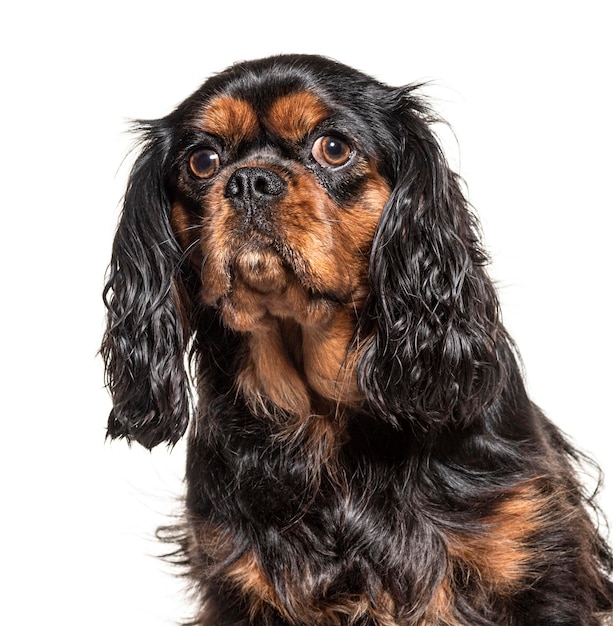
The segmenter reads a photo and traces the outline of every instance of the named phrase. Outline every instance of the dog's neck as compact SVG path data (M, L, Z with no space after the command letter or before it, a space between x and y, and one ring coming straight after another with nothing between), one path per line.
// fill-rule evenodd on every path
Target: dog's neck
M340 407L354 405L360 401L355 368L355 360L350 349L355 329L355 319L353 310L345 307L338 309L326 322L311 326L299 324L292 320L271 317L266 325L262 325L247 334L248 349L239 379L239 386L248 403L257 410L271 405L292 416L305 419L312 415L324 411L337 413Z

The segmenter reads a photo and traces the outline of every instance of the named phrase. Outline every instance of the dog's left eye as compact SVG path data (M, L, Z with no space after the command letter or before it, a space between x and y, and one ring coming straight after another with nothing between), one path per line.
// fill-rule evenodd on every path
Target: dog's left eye
M336 136L329 135L318 138L315 142L312 149L312 155L319 164L325 167L338 167L347 163L351 156L351 148L346 141Z

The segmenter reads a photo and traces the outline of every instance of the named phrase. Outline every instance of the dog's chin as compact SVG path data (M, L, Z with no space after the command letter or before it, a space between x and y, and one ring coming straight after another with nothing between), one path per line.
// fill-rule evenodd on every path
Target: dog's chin
M256 293L265 294L282 294L286 289L292 273L288 267L274 250L272 245L258 242L243 247L237 253L231 263L232 273L234 277L234 282L238 281Z
M225 324L234 330L244 332L254 332L269 329L277 325L280 320L294 322L304 327L312 327L326 324L331 318L339 305L340 298L331 293L322 293L299 276L299 272L274 244L260 241L252 241L239 248L230 259L228 265L228 273L230 277L225 293L221 294L217 302L218 309Z

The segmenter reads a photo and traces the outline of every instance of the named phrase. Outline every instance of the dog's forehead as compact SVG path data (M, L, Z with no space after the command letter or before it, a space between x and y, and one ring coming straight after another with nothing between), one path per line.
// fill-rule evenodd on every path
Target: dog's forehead
M289 141L298 141L311 132L332 114L331 108L320 95L306 89L299 89L288 93L268 94L264 100L257 91L250 94L233 95L225 94L216 95L209 100L198 115L198 124L202 130L233 143L252 140L263 131Z

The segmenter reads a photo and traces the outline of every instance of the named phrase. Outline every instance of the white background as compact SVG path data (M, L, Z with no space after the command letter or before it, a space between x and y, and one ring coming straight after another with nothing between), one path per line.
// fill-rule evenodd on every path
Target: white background
M471 199L481 217L503 303L504 317L523 354L530 392L547 413L605 468L610 480L600 502L613 518L611 287L613 100L611 92L611 21L605 1L427 2L257 2L71 2L4 3L0 19L1 107L0 160L2 227L1 490L2 594L0 621L5 624L169 625L188 612L170 567L153 557L163 551L153 538L154 528L179 508L175 498L181 493L182 447L151 453L104 440L109 401L97 352L105 318L100 293L130 159L121 164L132 142L126 132L128 119L164 116L211 74L238 60L285 52L321 53L338 59L392 84L433 79L437 107L451 122L458 141L446 136L451 158L468 182Z

